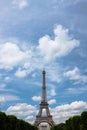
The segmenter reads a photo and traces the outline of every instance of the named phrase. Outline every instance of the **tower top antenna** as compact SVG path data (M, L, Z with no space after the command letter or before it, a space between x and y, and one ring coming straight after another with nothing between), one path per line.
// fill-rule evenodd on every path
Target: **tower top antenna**
M42 74L46 74L45 68L44 70L43 68Z

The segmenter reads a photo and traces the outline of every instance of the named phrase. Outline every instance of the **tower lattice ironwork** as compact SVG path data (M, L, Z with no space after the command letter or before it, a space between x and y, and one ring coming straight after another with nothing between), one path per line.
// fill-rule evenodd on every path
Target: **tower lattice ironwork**
M46 81L45 77L46 73L44 69L42 72L43 77L42 84L42 94L40 106L39 111L36 117L35 123L34 124L35 126L39 126L40 123L45 122L49 124L51 126L55 125L54 124L54 122L52 118L52 115L50 115L49 106L48 108L49 105L47 101L46 90ZM46 114L45 112L45 115L42 115L42 114L45 109Z

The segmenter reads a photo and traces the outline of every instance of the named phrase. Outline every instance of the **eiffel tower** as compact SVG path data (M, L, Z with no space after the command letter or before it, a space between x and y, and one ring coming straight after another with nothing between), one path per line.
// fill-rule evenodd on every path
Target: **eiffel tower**
M36 119L34 123L34 125L38 127L40 123L46 122L47 123L51 126L55 125L54 124L54 122L52 118L52 115L50 115L49 106L48 108L49 104L47 102L46 89L46 82L45 77L46 73L44 69L42 72L43 77L42 86L42 96L40 106L39 111L36 117ZM42 113L45 108L46 112L46 115L43 116Z

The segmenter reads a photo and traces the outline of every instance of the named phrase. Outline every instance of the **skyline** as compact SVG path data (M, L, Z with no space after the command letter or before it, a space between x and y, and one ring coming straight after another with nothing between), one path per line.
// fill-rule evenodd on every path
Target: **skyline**
M7 114L12 114L31 123L35 122L35 117L39 109L39 104L41 99L42 83L42 72L45 67L46 74L46 79L47 99L49 104L50 110L51 115L53 116L53 120L57 123L63 122L72 116L80 114L87 109L87 37L86 39L87 33L87 0L52 0L54 1L46 0L42 1L38 0L4 0L0 2L0 105L1 111L3 111Z

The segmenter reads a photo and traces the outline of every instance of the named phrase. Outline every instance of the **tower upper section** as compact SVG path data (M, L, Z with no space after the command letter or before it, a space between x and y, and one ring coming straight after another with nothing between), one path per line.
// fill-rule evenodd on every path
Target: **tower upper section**
M41 102L47 102L46 89L46 76L45 78L46 74L46 71L44 69L42 72L43 79L42 80L42 97Z

